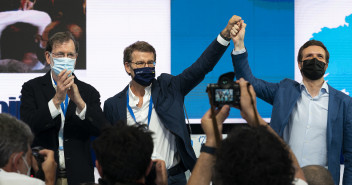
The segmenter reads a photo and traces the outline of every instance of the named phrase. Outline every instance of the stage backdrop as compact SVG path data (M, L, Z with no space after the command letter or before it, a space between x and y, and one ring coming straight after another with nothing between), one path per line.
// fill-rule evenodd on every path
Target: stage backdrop
M351 91L351 61L352 37L350 24L352 17L352 6L350 1L317 1L311 2L300 0L295 1L291 0L224 0L220 1L204 0L195 0L191 1L181 0L151 0L147 1L139 0L87 0L87 61L86 70L75 70L77 78L93 85L101 94L102 107L105 100L122 90L130 80L123 67L122 54L125 47L136 41L141 40L147 41L155 47L157 52L157 64L156 69L157 75L164 73L179 74L195 61L226 25L228 20L233 14L240 15L247 24L245 44L249 54L249 63L255 76L271 82L278 82L285 78L300 80L299 70L295 70L296 61L295 56L299 48L306 40L314 38L325 42L330 52L331 57L326 79L334 87L347 93ZM227 51L212 72L207 75L203 82L186 96L185 105L191 123L199 123L202 116L210 106L205 90L208 83L216 83L220 75L233 70L230 54L233 48L232 42ZM0 73L0 112L8 112L19 117L19 98L22 84L30 79L44 74L42 73ZM261 115L265 118L270 118L272 106L258 99L258 108ZM232 109L227 123L238 123L243 122L237 109Z

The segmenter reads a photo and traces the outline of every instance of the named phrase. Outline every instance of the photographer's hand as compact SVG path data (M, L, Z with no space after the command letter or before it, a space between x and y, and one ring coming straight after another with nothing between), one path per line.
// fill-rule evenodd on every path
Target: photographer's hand
M211 115L211 110L209 109L204 115L201 120L201 125L206 136L206 141L205 145L211 147L216 147L216 140L213 125ZM225 105L219 110L220 109L215 110L217 125L220 135L221 138L222 134L221 136L222 131L222 125L225 119L228 117L230 109L229 105Z
M156 162L155 168L156 172L156 176L155 183L157 185L167 185L168 183L168 178L165 162L162 160L158 159L154 159L153 162Z
M46 185L55 185L56 177L56 172L57 164L55 161L54 157L54 153L52 150L44 149L42 150L40 150L39 153L44 156L44 161L42 164L42 168L45 175L45 181Z
M209 184L211 180L212 174L212 169L215 163L215 155L213 154L208 153L204 152L201 152L200 155L192 172L192 174L188 181L187 185L200 185ZM211 116L211 110L209 109L204 115L201 120L202 127L204 132L206 135L206 141L205 146L214 148L216 147L216 143L214 131L213 124ZM228 117L230 109L229 105L225 105L219 110L220 109L215 110L217 125L220 135L221 136L222 131L222 127L224 120Z
M250 85L247 81L242 78L240 78L240 79L236 81L240 86L241 97L240 100L241 107L239 108L241 112L241 116L246 120L251 127L254 127L260 125L267 125L267 123L262 119L257 110L256 103L256 94L252 85Z

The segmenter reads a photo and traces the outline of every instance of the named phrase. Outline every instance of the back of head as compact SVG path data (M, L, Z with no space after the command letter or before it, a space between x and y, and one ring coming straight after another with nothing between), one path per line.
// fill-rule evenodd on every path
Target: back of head
M12 153L22 152L26 153L28 149L28 146L32 143L33 139L33 135L28 125L27 125L21 121L10 115L9 114L1 113L0 116L0 168L4 167L8 162Z
M327 169L322 166L316 165L310 165L302 168L304 175L308 184L311 185L334 185L334 182L331 174Z
M134 182L144 177L151 160L151 156L153 151L153 145L152 134L142 126L120 126L122 125L105 128L100 135L93 143L93 148L96 154L97 159L102 169L102 178L110 184L114 184L117 182L125 183L126 182Z
M261 126L256 128L246 127L236 127L223 142L217 153L215 168L215 182L221 185L258 185L256 184L265 185L291 185L294 178L294 169L292 165L292 161L289 156L289 153L285 146L272 134L264 127Z

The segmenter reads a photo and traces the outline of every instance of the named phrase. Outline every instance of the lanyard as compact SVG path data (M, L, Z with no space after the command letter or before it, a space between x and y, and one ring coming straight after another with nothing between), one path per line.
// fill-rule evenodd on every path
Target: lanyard
M128 94L129 90L128 88L127 95L127 107L129 112L133 119L134 119L135 123L139 125L139 124L136 120L135 116L132 109L129 104L129 98ZM149 127L150 121L152 110L152 106L153 104L152 99L152 95L150 95L149 105L148 116L148 129Z
M66 114L69 100L68 102L68 96L66 93L66 96L65 101L60 104L62 105L60 105L63 112L63 115L66 116ZM57 84L58 83L54 80L53 80L55 84L56 86Z

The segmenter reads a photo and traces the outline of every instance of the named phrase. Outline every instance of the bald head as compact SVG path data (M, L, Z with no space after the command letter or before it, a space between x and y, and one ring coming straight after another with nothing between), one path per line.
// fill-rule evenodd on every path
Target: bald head
M303 172L308 184L311 185L334 185L334 182L330 172L325 168L323 166L315 165L309 165L302 168Z

